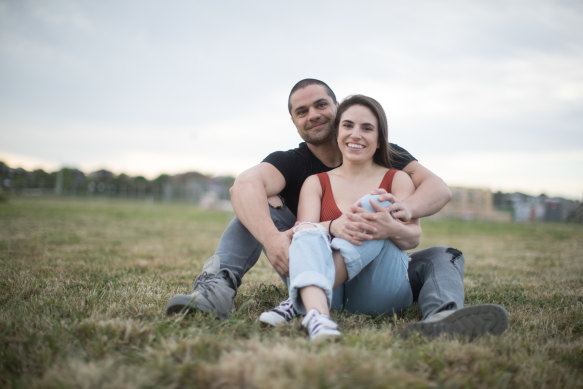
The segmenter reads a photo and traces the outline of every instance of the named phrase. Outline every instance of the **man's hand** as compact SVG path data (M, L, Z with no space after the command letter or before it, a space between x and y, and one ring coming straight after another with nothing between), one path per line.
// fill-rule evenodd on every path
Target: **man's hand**
M372 236L373 239L380 240L389 238L393 238L394 233L396 229L400 223L394 216L394 214L391 214L388 209L383 207L375 201L371 201L370 203L373 208L377 213L372 214L375 216L374 220L374 224L376 227L378 232ZM362 211L367 212L366 209Z
M371 212L362 208L362 204L359 203L351 207L351 214L347 214L350 220L355 220L356 218L366 224L369 228L363 229L362 233L367 235L363 240L381 240L394 238L393 234L400 227L396 224L400 224L397 217L395 217L396 213L391 213L390 206L386 208L380 205L378 202L370 200L370 204L375 212ZM407 213L409 209L393 195L387 192L383 189L376 189L370 193L379 195L378 201L381 202L387 200L393 204L399 204L399 209Z
M378 188L370 193L375 194L381 195L377 198L379 202L386 201L392 202L390 206L385 209L390 212L393 217L394 218L406 223L412 220L412 213L409 207L405 203L401 202L392 194L386 192L386 190ZM379 206L374 208L378 210Z
M370 221L363 217L359 210L370 213L358 207L353 207L354 209L353 213L343 214L340 218L333 220L331 231L334 236L344 239L355 245L361 245L363 240L372 240L373 234L377 232L376 227L370 223Z
M274 268L283 276L289 276L289 248L293 234L293 230L291 228L290 230L279 232L267 241L267 243L263 245L268 259Z

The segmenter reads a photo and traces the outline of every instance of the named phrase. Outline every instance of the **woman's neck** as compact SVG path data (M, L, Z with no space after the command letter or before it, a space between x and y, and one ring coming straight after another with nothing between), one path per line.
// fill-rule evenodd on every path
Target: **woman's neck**
M355 177L368 176L377 169L382 167L371 160L361 163L354 163L348 160L344 160L341 166L339 166L336 170L341 174L348 177Z

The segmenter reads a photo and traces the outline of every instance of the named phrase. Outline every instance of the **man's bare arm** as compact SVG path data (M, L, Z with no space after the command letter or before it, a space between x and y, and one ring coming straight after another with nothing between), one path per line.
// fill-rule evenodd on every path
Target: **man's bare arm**
M412 161L402 170L409 175L415 187L414 193L402 200L392 194L389 194L381 188L372 192L376 194L380 194L379 201L388 201L393 204L387 208L393 217L405 223L412 222L410 221L434 214L443 208L451 198L451 191L443 180L416 161ZM373 215L369 215L366 211L361 213L347 214L349 221L345 227L366 232L357 235L356 239L366 240L374 238L377 239L387 237L390 231L382 223L378 223ZM370 229L371 225L375 229Z
M444 181L428 169L416 161L412 161L403 169L411 178L415 187L415 192L400 203L398 201L389 207L389 211L394 211L393 216L403 221L408 221L412 219L417 219L435 214L445 206L450 200L452 195L451 191Z
M268 202L268 198L279 194L285 188L285 180L282 174L272 165L268 163L262 163L247 170L239 175L230 190L231 199L234 211L241 222L260 243L264 246L269 260L280 274L287 275L289 271L288 261L289 239L287 234L278 231L271 219Z

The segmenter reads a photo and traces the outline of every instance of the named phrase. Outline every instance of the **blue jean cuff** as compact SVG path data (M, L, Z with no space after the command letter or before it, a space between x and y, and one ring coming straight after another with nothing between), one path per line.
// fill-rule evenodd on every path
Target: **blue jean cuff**
M455 310L463 308L463 306L459 307L457 305L454 301L450 301L442 304L435 309L430 312L426 313L426 314L422 319L422 320L426 320L427 319L433 315L442 311L449 310Z

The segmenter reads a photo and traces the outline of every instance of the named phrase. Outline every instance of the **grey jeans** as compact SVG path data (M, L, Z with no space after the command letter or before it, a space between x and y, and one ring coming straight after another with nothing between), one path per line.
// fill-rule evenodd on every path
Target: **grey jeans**
M464 295L463 280L465 259L459 250L445 246L437 246L409 253L411 259L408 269L408 274L414 301L418 302L424 319L439 311L450 309L458 309L463 307ZM221 238L215 254L220 257L220 269L226 269L236 278L239 286L243 277L256 263L261 253L263 247L251 234L235 216L226 229ZM270 206L271 218L280 232L292 228L296 220L295 216L286 206L276 207ZM333 297L333 308L339 305L334 303L342 301L344 296L340 296L342 288L335 288L335 293Z

